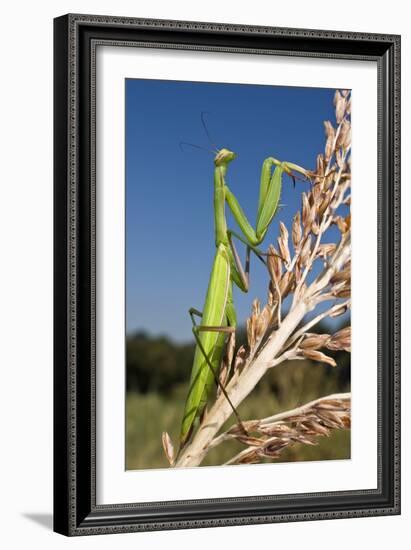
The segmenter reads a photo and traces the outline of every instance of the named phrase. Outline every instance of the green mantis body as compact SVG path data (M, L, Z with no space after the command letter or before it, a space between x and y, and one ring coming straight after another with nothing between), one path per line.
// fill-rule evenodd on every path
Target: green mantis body
M271 157L264 160L261 173L256 229L252 227L237 200L226 184L227 167L236 155L230 150L224 148L219 150L214 160L214 214L216 250L202 313L192 308L190 312L193 322L193 332L197 343L191 373L189 390L186 400L181 429L180 442L183 446L190 436L195 420L202 415L220 366L226 334L234 331L237 323L232 293L234 284L244 292L248 292L249 282L249 255L251 250L261 257L261 252L256 248L263 240L269 227L278 209L284 171L292 177L292 169L306 175L304 170L295 164L279 161ZM247 258L245 271L242 266L232 240L233 234L247 245ZM225 209L226 202L242 232L242 237L227 228ZM201 324L197 325L194 321L194 315L201 316Z

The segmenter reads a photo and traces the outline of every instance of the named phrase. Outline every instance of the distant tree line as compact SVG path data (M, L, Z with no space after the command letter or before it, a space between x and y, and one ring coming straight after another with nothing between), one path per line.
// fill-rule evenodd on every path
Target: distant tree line
M126 384L127 390L142 393L154 392L166 395L171 393L179 385L188 383L192 365L195 343L176 343L164 336L155 337L143 332L137 332L127 338L126 345L126 363L127 367ZM262 383L278 394L287 392L293 378L304 376L304 384L312 383L321 384L329 384L331 376L336 390L343 391L350 383L350 354L343 352L334 353L326 352L336 359L338 367L312 365L312 371L306 374L308 361L297 361L294 369L281 369L281 366L273 369ZM245 330L239 330L237 334L237 344L240 345L246 342ZM323 325L317 327L316 333L330 332L329 326Z
M191 371L194 349L194 344L178 344L164 336L152 337L143 332L138 332L127 338L126 348L127 372L127 390L143 393L151 392L169 393L172 387L187 380Z

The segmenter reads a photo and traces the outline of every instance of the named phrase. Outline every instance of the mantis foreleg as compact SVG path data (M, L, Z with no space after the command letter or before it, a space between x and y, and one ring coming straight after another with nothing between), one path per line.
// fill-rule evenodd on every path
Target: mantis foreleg
M227 231L230 249L231 277L234 283L244 292L248 292L250 275L250 252L252 251L265 266L266 262L262 256L276 256L283 259L280 255L269 253L264 253L256 247L249 244L245 238L231 230ZM232 236L234 236L246 245L246 252L245 269L243 267L233 240L232 241Z
M257 215L256 230L252 227L240 205L237 199L224 181L225 199L249 245L256 246L262 242L270 224L277 211L279 204L282 186L282 176L284 172L293 177L292 170L296 171L306 175L306 170L292 163L286 162L281 162L276 159L269 157L264 161L261 174L259 199ZM271 168L275 167L271 176Z

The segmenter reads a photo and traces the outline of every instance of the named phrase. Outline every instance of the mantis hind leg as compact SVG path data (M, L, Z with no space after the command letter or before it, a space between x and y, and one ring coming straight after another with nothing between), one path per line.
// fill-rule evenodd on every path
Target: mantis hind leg
M199 325L194 321L194 316L202 317L203 313L195 308L189 308L189 314L192 320L193 328L198 332L211 332L230 333L235 332L235 327L229 326L213 326Z

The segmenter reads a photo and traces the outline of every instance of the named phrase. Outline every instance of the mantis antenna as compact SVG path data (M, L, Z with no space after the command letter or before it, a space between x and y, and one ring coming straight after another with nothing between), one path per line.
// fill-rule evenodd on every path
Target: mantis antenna
M216 155L219 151L218 147L215 144L211 138L210 134L206 125L204 115L209 113L205 111L201 111L201 120L203 128L210 143L210 144L213 148L214 149L209 149L205 147L189 142L180 141L179 146L181 151L185 151L184 150L182 146L188 146L202 150L214 154L212 155Z
M183 145L188 146L202 150L203 150L209 153L215 154L215 151L212 150L202 146L188 142L180 141L179 144L180 150L184 152Z
M214 148L215 152L217 152L220 150L219 149L211 138L209 131L205 122L204 114L209 114L209 113L205 111L202 111L201 114L201 121L205 132L207 136L211 146Z

